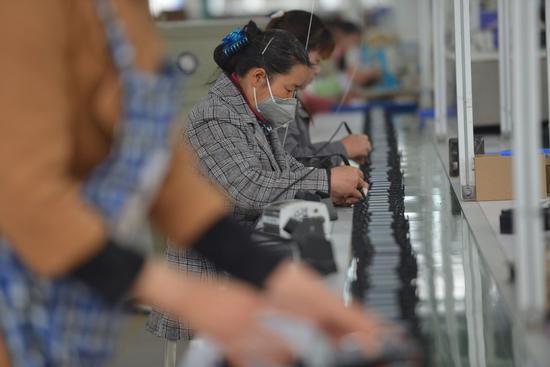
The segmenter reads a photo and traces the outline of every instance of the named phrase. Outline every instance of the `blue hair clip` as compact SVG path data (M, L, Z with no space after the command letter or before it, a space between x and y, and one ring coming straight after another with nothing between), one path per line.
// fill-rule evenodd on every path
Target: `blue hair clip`
M234 55L249 43L248 39L244 31L239 28L237 28L223 38L222 43L223 51L226 56Z

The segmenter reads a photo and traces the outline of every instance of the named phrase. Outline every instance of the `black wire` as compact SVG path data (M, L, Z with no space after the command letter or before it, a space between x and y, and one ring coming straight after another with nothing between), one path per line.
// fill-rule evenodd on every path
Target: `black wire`
M256 244L266 244L270 243L279 244L285 244L285 245L289 244L293 242L293 241L294 240L285 238L280 235L272 233L262 231L258 230L254 230L251 235L252 241ZM258 239L257 240L254 236L260 237L264 238Z
M343 126L345 125L347 130L350 131L351 131L346 121L342 121L332 135L327 142L318 149L315 151L314 151L312 155L316 155L321 151L326 148L329 144L331 144L333 140L342 127Z
M342 159L342 160L346 166L350 166L350 164L349 160L345 155L338 153L335 153L326 155L318 156L306 156L295 158L302 163L301 160L310 159L321 159L319 160L326 158L338 157Z
M277 200L291 188L298 183L302 181L314 172L318 170L320 170L316 168L312 168L310 171L305 174L294 181L290 184L274 198L271 202L275 202ZM326 157L322 159L322 161L327 159L331 157ZM327 168L327 174L330 174L329 170Z
M271 201L272 203L276 201L295 185L305 179L315 171L323 168L312 168L308 173L297 179L289 185L282 191ZM351 131L347 122L342 120L332 135L325 144L324 144L312 154L317 155L320 151L326 148L332 141L338 132L343 127L341 126L346 126L346 129L348 132ZM336 155L340 156L340 157L344 158L344 162L349 166L349 162L347 158L345 158L340 154L330 154L332 155L325 156L321 159L321 163L331 158ZM330 175L330 171L326 173Z
M277 234L266 232L258 230L254 230L252 233L252 236L256 235L258 236L271 237L271 241L275 240L279 240L290 241L289 239L284 238L281 236Z
M318 170L320 170L316 168L311 168L311 170L299 178L297 179L289 185L275 197L275 198L271 201L274 202L277 200L291 188L298 183L302 181L314 172Z
M302 181L318 169L312 168L311 170L302 176L297 179L280 192L271 202L275 202L277 200L283 195L291 188L298 183ZM347 130L351 131L346 121L342 121L327 142L323 146L313 153L314 156L318 153L331 143L334 138L341 128L345 125ZM330 155L328 156L324 156L321 160L321 162L325 161L334 155ZM330 174L330 170L327 169L327 174ZM349 160L348 163L349 166Z

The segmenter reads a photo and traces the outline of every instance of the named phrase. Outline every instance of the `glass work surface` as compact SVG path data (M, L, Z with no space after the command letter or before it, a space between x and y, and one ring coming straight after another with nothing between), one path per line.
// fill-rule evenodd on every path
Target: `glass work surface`
M419 301L416 310L425 346L429 366L541 366L549 364L537 363L532 353L527 352L527 340L514 315L509 311L485 261L480 254L477 245L432 142L429 132L418 129L418 122L408 117L398 117L394 119L398 134L399 148L402 153L402 166L405 176L405 211L409 219L411 242L417 256L418 270L417 289Z

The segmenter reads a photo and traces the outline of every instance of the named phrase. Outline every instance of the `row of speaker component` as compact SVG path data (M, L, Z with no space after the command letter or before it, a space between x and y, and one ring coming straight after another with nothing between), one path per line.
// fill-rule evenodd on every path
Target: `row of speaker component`
M418 271L416 257L409 238L409 222L405 214L403 173L401 169L401 161L396 134L393 124L382 113L367 119L365 128L373 146L367 163L362 168L369 185L369 189L366 200L355 205L354 210L352 244L354 256L355 278L351 285L352 293L372 310L384 317L398 323L415 336L420 336L416 308L418 303L416 281Z

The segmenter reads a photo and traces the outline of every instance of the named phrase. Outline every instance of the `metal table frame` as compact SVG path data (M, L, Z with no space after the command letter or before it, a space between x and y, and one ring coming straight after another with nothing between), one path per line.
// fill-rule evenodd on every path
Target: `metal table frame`
M456 61L457 110L458 126L459 152L460 178L462 196L463 200L475 200L474 149L473 120L472 80L471 71L470 10L469 0L454 0L455 49Z
M434 76L434 94L435 116L435 129L436 137L441 141L445 139L447 135L447 98L446 94L447 84L446 73L447 75L445 55L446 50L445 23L445 5L444 1L438 0L434 0L432 4L433 52Z
M515 241L517 251L516 272L518 307L528 323L539 324L542 320L546 306L545 267L545 247L543 241L541 215L539 205L541 188L540 183L540 169L538 151L541 146L541 129L540 125L541 93L539 50L539 23L538 10L539 0L526 0L521 2L511 0L512 32L512 72L513 122L515 126L513 130L513 167L515 208L514 223L516 230Z
M499 77L500 81L499 85L500 103L500 129L503 136L508 137L511 135L512 123L511 68L511 39L510 34L511 30L510 23L510 0L498 0L498 26L499 48Z
M418 8L419 56L420 78L420 108L426 108L432 104L432 96L431 98L432 87L431 74L432 76L430 29L430 0L418 0Z
M499 57L501 122L501 131L504 136L513 135L513 162L515 221L517 250L516 263L516 293L518 309L529 325L541 324L543 312L546 308L545 254L539 205L541 188L538 150L541 146L540 122L541 94L539 51L539 23L538 12L539 0L516 1L512 0L499 0ZM453 0L454 14L457 102L457 122L459 146L460 190L463 202L476 200L474 156L473 113L470 35L472 14L479 14L479 2L472 0L474 9L470 8L470 0ZM436 119L435 130L440 142L446 135L446 87L445 64L445 0L432 0L434 83ZM431 11L425 0L419 0L419 11ZM548 64L548 75L550 81L550 42L547 42ZM546 17L550 22L550 0L546 0ZM547 39L550 40L550 27L546 28ZM424 50L427 40L421 41Z

